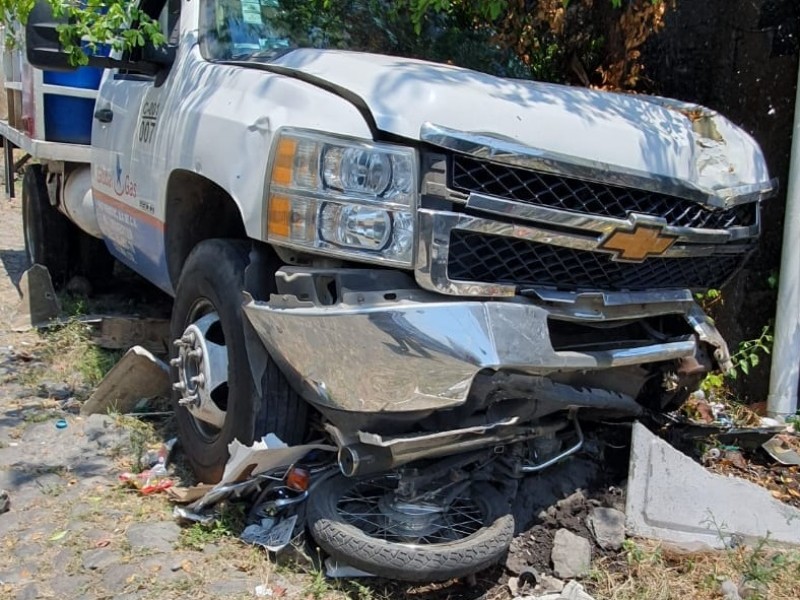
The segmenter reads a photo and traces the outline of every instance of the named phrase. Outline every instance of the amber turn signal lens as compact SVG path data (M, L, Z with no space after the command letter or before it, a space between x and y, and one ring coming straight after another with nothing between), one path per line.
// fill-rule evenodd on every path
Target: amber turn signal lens
M289 238L290 234L291 212L292 208L290 199L282 195L272 195L269 201L268 220L268 231L270 235L285 238Z
M300 492L306 491L308 489L310 482L310 473L305 469L298 467L294 467L287 473L286 480L286 486L293 490Z
M272 184L284 186L290 186L293 181L294 162L298 144L297 140L290 138L284 137L280 139L277 148L276 157L272 173Z

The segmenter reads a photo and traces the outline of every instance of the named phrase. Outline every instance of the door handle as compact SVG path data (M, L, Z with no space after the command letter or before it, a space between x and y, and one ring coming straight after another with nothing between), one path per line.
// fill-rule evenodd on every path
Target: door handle
M94 118L103 123L108 123L112 122L113 118L113 111L109 108L103 108L95 111Z

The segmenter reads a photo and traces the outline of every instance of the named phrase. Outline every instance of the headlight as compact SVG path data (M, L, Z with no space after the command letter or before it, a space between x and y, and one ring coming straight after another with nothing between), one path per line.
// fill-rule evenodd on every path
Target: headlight
M266 237L270 242L368 261L411 266L413 256L415 212L417 201L417 154L412 148L354 140L347 140L305 131L283 130L277 139L270 179L266 231Z

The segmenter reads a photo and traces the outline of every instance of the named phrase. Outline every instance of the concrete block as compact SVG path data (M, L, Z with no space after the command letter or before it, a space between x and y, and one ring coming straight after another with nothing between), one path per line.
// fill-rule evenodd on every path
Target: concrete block
M22 274L19 284L21 298L16 310L16 316L13 328L18 331L26 330L35 327L46 325L53 319L57 318L60 312L60 305L48 269L42 265L36 264Z
M655 539L678 545L702 543L711 548L724 548L733 536L751 545L767 535L772 542L791 545L800 545L800 511L773 498L770 492L751 482L712 473L650 432L643 424L635 423L633 432L627 495L626 524L628 535Z
M551 555L551 561L553 565L553 571L557 577L564 579L584 576L589 572L591 564L591 545L588 540L565 529L560 529L555 533Z
M168 366L162 361L153 356L150 352L139 346L133 346L108 373L81 409L81 414L88 415L99 413L104 414L111 410L123 413L131 412L141 400L156 397L168 397L171 393L171 385Z

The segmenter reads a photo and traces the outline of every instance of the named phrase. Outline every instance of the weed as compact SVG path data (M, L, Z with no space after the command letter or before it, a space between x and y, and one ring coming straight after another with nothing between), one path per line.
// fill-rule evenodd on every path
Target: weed
M185 548L200 551L208 544L213 543L225 538L238 536L244 528L245 522L245 508L243 504L223 503L220 507L218 516L213 522L207 525L200 523L195 523L186 529L182 530L179 545Z
M761 334L758 338L741 341L736 350L731 356L732 369L725 373L708 373L701 383L701 388L708 396L721 399L729 395L726 388L726 379L735 380L741 375L749 375L750 371L761 363L761 354L770 354L773 342L772 327L768 325L763 327Z
M327 579L325 575L321 569L315 569L311 575L311 579L305 587L304 591L307 595L312 597L316 600L320 600L330 593L334 591Z
M39 355L45 364L44 369L33 371L32 375L38 377L66 381L76 388L80 384L94 386L98 384L120 357L122 353L104 350L91 343L89 327L77 320L73 319L62 325L52 327L42 334L44 343Z

